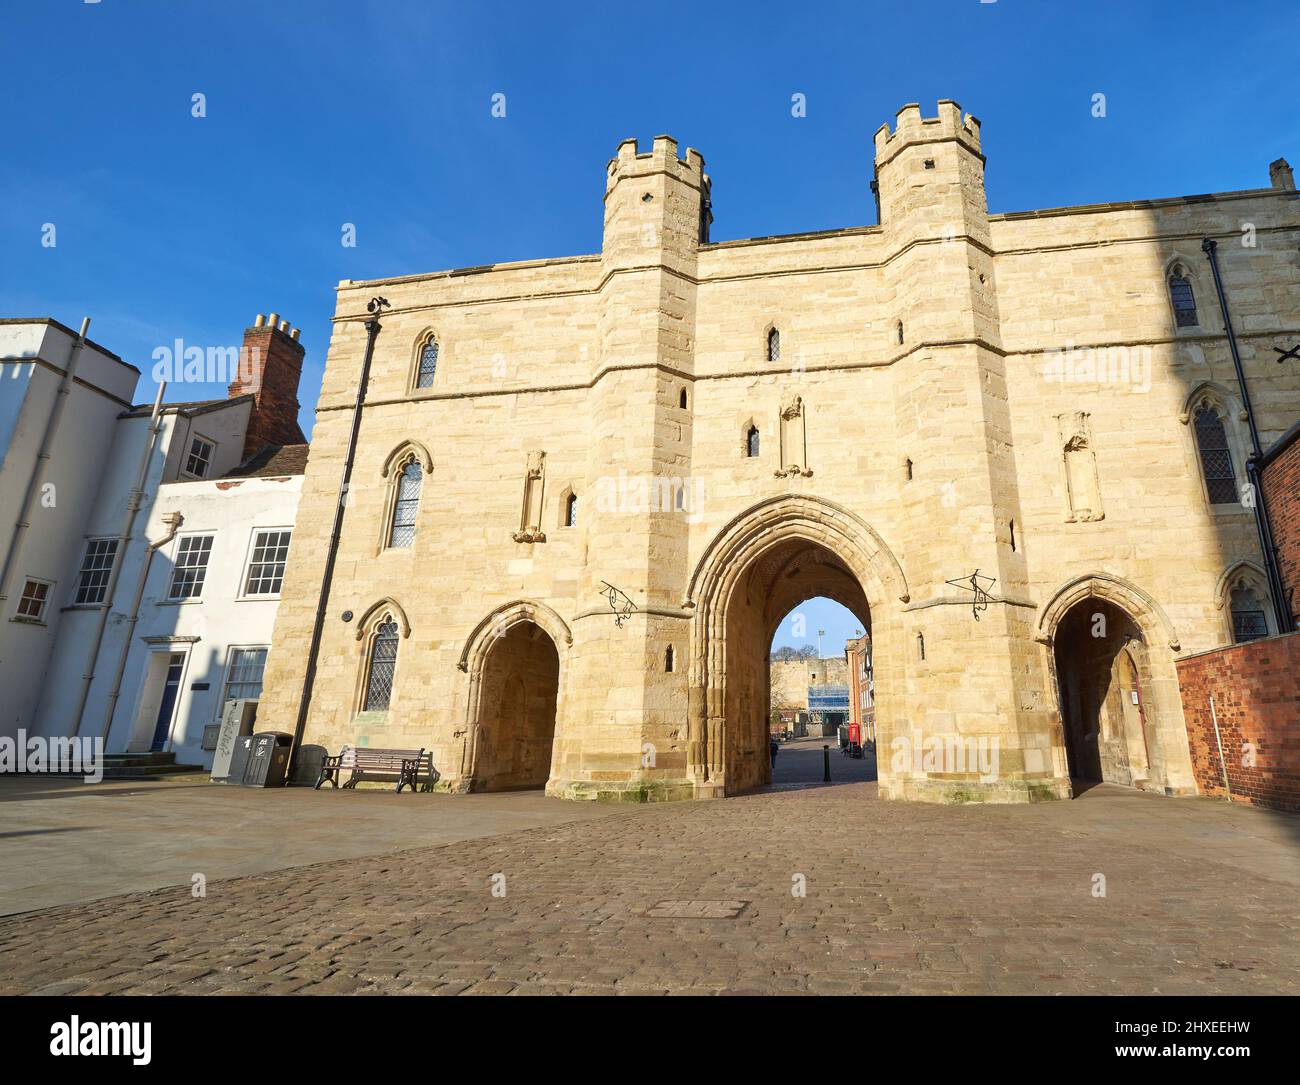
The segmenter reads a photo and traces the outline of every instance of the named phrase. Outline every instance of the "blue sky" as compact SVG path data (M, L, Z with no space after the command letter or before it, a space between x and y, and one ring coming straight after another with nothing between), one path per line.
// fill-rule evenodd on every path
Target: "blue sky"
M93 337L146 372L136 398L151 400L152 351L177 339L205 347L236 343L256 313L276 310L300 327L308 356L301 393L304 429L310 432L337 281L599 250L604 166L621 138L668 132L702 151L713 179L715 240L872 223L871 134L906 102L920 101L927 116L945 96L982 119L990 209L1000 211L1266 186L1268 161L1284 154L1300 166L1294 47L1300 22L1297 3L977 2L712 3L659 0L654 4L307 0L1 0L0 34L12 68L0 104L8 154L0 182L0 315L54 317L73 327L90 314ZM828 602L803 608L833 647L857 625ZM224 395L223 385L176 385L169 400ZM356 224L356 248L341 245L343 223ZM1106 94L1106 118L1092 117L1092 95ZM794 93L806 95L807 116L790 115ZM41 246L43 224L56 225L56 247ZM495 93L506 94L506 117L490 115ZM206 117L192 117L193 94L206 95Z
M862 625L847 608L827 598L814 598L793 609L783 620L772 640L772 649L784 646L799 648L809 645L818 646L818 630L826 631L820 643L822 657L842 657L846 639L860 635L864 631Z
M702 151L714 180L715 240L872 223L871 134L905 102L954 98L982 120L993 211L1265 186L1268 161L1284 153L1300 166L1300 117L1293 83L1300 5L1289 2L1145 4L954 0L936 3L577 3L246 0L4 0L0 31L15 71L0 96L0 122L10 151L0 184L0 314L55 317L72 326L90 314L93 337L146 371L137 399L151 399L152 351L179 338L199 346L234 344L257 312L275 309L301 328L308 359L301 395L304 428L310 431L337 281L599 250L604 165L621 138L668 132ZM171 387L169 400L225 394L220 385ZM1092 94L1107 94L1107 117L1091 117ZM807 95L807 116L791 117L791 94ZM356 224L357 247L341 246L342 224ZM41 247L43 223L57 227L55 248ZM191 116L192 94L206 95L206 117ZM506 117L491 117L494 93L506 94Z

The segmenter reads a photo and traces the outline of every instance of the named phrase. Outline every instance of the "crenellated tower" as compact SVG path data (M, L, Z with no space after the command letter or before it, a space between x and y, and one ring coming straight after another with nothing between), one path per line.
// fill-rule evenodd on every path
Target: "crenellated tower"
M935 117L923 117L917 103L901 108L892 133L886 124L875 133L875 179L885 243L884 280L893 363L896 423L908 476L901 489L907 571L917 588L912 618L916 633L934 644L963 645L963 651L932 651L914 674L915 709L904 725L920 735L949 732L998 736L1007 787L1031 790L1039 774L1050 774L1050 730L1040 669L1030 665L1036 646L1031 637L1025 557L1012 546L1012 522L1019 518L1019 500L984 175L980 122L946 99ZM969 593L946 583L974 574L995 578L991 603L973 632ZM929 545L935 537L963 540L964 565L951 565L952 546ZM914 788L935 786L932 781L896 780L897 797L911 797Z
M625 770L630 755L641 759L646 742L654 749L641 782L684 778L685 736L674 737L685 717L684 668L667 671L666 658L686 659L688 624L676 615L686 586L690 503L695 496L691 468L697 252L710 223L709 182L700 153L690 148L681 159L675 139L661 134L644 154L633 139L620 144L606 171L597 357L591 359L590 429L592 437L586 475L586 560L581 578L585 617L574 626L573 680L610 691L608 703L595 709L596 719L575 720L570 732L584 734L581 766L561 742L553 791L601 778L601 771ZM606 582L627 595L638 610L619 627L600 596ZM592 734L604 736L600 749L593 751Z

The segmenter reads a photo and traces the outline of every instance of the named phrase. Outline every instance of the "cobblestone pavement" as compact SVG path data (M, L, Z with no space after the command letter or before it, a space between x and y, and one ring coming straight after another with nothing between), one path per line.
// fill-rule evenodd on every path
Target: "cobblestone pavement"
M202 900L174 887L0 919L0 993L384 992L437 993L685 992L1231 993L1300 992L1298 820L1200 799L1174 800L1102 787L1074 802L1012 807L944 807L880 802L871 783L760 793L724 801L637 807L599 818L351 860L209 882ZM492 895L496 874L505 875L505 896ZM791 895L799 874L806 880L806 896ZM1106 896L1093 896L1098 874L1105 876Z
M209 881L281 870L287 867L361 857L609 815L610 807L546 799L540 792L488 793L467 796L396 794L391 785L381 790L250 789L209 784L204 778L189 783L129 781L86 785L79 781L34 777L0 777L0 915L191 883L193 872L203 872Z
M838 739L809 736L790 740L781 744L772 771L772 781L777 790L802 788L823 781L825 768L823 748L828 748L832 783L876 781L876 767L874 754L868 752L858 759L846 756L839 746Z

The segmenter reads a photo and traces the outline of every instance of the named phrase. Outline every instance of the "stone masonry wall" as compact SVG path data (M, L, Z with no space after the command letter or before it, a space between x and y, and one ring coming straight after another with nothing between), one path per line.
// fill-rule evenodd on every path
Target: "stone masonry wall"
M848 685L849 681L847 666L845 659L827 658L807 660L773 661L770 665L771 687L771 703L773 707L808 709L808 687L816 685Z
M497 626L527 619L553 639L561 665L549 791L572 797L676 797L724 793L725 757L710 769L698 751L740 736L720 619L733 597L755 614L781 571L764 568L763 541L797 536L822 546L861 589L873 640L880 742L961 736L998 742L1002 776L992 784L961 772L882 769L881 794L895 798L1023 801L1071 793L1055 693L1052 636L1069 609L1103 597L1135 618L1153 674L1145 701L1167 758L1155 786L1173 794L1196 790L1174 660L1225 643L1220 579L1236 562L1259 560L1249 510L1208 502L1188 418L1195 396L1221 400L1238 470L1245 456L1231 367L1199 240L1215 235L1264 441L1274 440L1300 416L1300 370L1276 366L1270 346L1300 331L1300 208L1292 191L1259 189L1207 197L987 215L978 122L944 102L936 119L909 105L875 140L884 222L832 232L699 245L690 232L708 183L700 156L661 136L647 153L626 142L606 167L601 254L342 284L304 489L258 724L292 731L365 339L366 302L377 293L391 301L378 342L305 738L334 750L342 742L428 747L449 786L469 780L486 657ZM357 712L369 620L401 611L394 698L383 718ZM393 480L385 465L413 448L427 467L413 548L384 546ZM1185 263L1200 310L1196 328L1175 328L1165 279L1172 260ZM441 345L434 387L414 387L418 347L432 333ZM977 570L994 581L977 621L965 580ZM540 498L542 538L522 532L526 492ZM636 608L617 622L603 584L621 591ZM731 640L732 655L771 632L754 629ZM1110 347L1125 347L1136 370L1110 366ZM564 526L565 499L578 494L577 526ZM766 357L770 329L780 330L781 357ZM748 427L760 430L759 455L745 454ZM1239 246L1242 222L1253 223L1257 246Z

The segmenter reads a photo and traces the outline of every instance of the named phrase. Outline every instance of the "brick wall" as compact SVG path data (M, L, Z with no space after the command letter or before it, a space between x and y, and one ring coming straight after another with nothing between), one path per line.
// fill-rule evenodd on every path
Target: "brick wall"
M1300 425L1296 426L1266 453L1261 479L1276 544L1279 551L1279 564L1289 612L1300 629Z
M1205 652L1179 660L1177 666L1195 776L1202 793L1224 797L1223 774L1209 701L1212 695L1233 800L1275 809L1300 812L1300 632ZM1253 747L1254 765L1243 764Z

